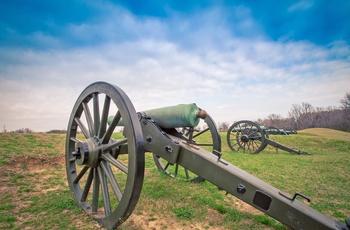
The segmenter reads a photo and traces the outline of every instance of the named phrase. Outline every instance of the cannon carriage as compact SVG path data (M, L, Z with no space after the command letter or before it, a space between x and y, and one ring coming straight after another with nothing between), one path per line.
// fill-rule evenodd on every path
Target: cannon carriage
M230 127L227 132L227 141L228 145L232 151L237 152L241 150L245 153L246 151L251 154L257 154L263 150L269 145L275 147L277 151L279 149L292 153L300 155L300 154L305 155L312 155L300 150L296 150L282 144L269 139L269 134L273 133L274 134L279 134L283 133L279 129L278 133L276 128L270 129L272 128L267 128L263 126L259 126L257 123L250 121L246 120L242 120L234 123Z
M68 182L72 195L83 210L107 228L115 228L124 222L131 214L137 204L142 188L145 165L145 152L151 152L154 156L155 161L159 170L164 171L170 176L177 176L177 172L180 166L186 171L194 174L194 179L186 176L186 180L195 181L207 180L222 189L272 217L295 229L339 229L350 230L350 221L346 219L346 224L337 221L315 210L294 198L300 196L309 199L298 192L292 197L285 194L278 189L240 169L221 158L221 139L214 122L206 112L193 105L190 113L187 109L176 107L170 107L147 111L137 113L129 98L119 87L103 82L97 82L88 86L79 96L73 108L68 124L66 144L66 171ZM204 132L211 132L211 143L196 142L196 137ZM201 118L209 125L207 129L196 133L194 127ZM114 132L121 126L123 130L122 135L116 136ZM169 171L170 166L175 168L174 172ZM202 147L208 145L211 151ZM159 159L164 159L164 163L160 163ZM180 130L185 129L186 133Z

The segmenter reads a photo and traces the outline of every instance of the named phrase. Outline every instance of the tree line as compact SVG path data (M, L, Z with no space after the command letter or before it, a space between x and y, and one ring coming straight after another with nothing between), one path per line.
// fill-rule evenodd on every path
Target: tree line
M325 108L312 106L310 103L304 102L300 104L293 104L291 108L288 113L288 117L283 117L280 115L272 113L266 117L268 118L260 119L260 118L255 121L257 124L262 125L266 127L273 127L281 129L290 130L300 130L310 128L327 128L350 132L350 92L347 92L344 97L340 100L341 106L335 107L330 106ZM219 132L224 132L228 131L230 124L227 122L222 122L218 124ZM36 132L28 128L24 128L9 132L16 133L32 133ZM46 133L66 133L66 130L51 130ZM2 132L7 132L5 125Z
M303 102L300 104L293 104L291 108L288 113L288 117L283 117L280 115L274 113L267 116L267 118L261 119L260 118L255 121L257 124L262 125L266 127L275 127L280 129L291 130L300 130L310 128L327 128L339 130L344 131L350 131L350 91L340 100L341 106L335 107L330 106L325 108L321 107L315 107L310 104L311 103ZM219 123L219 131L226 131L230 128L227 122Z

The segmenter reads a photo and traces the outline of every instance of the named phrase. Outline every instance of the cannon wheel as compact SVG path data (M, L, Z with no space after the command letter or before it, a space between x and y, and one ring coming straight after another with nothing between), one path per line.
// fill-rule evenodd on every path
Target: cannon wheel
M214 121L208 113L204 121L207 126L207 128L197 133L192 130L193 134L192 140L194 140L193 145L206 148L210 153L210 151L214 153L221 152L221 139L220 134ZM165 160L159 157L154 153L153 155L155 163L159 171L165 173L173 178L177 178L184 179L188 181L199 183L204 181L204 179L197 175L182 167L177 164L171 165ZM190 135L191 130L185 126L180 133L177 134L186 141ZM210 135L209 139L203 140L198 140L203 136L207 135L209 131Z
M267 146L266 137L267 139L265 132L261 129L259 125L251 121L242 120L244 121L239 121L233 124L229 129L227 133L227 141L229 146L231 150L236 152L240 150L244 151L248 150L250 154L256 154L263 150Z
M143 140L142 132L137 114L130 100L124 92L116 86L103 82L96 82L87 87L80 95L75 104L69 120L67 132L65 157L66 161L66 172L69 186L72 194L81 208L99 222L107 228L114 228L126 220L134 209L136 205L141 192L144 174L145 160ZM121 118L124 123L123 135L118 139L113 139L112 135L116 130L117 125ZM107 127L107 118L109 113L113 113L115 117L111 125Z

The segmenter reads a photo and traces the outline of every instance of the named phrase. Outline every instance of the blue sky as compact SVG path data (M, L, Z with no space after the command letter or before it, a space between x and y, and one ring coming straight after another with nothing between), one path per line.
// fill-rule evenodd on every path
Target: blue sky
M90 1L32 1L0 0L0 125L9 130L29 128L39 132L54 129L65 129L73 104L83 89L91 83L100 80L112 83L122 88L129 95L137 111L164 106L194 102L202 108L207 110L217 122L233 122L239 120L264 118L273 113L286 117L292 105L307 102L316 107L340 106L339 100L350 90L350 2L341 0L327 1L323 0L285 1L142 1Z

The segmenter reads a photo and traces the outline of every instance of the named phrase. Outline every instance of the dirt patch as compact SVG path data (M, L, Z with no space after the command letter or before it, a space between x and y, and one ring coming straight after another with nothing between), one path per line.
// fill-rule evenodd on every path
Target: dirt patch
M231 202L236 209L241 212L245 212L250 213L256 215L264 215L264 213L255 208L248 204L242 201L237 198L232 196L231 198L232 200Z
M33 170L35 171L37 169L45 168L48 166L63 165L65 164L64 159L64 155L62 154L63 155L53 156L22 156L17 156L12 158L8 161L6 165L2 166L5 168L20 168L24 169Z
M179 220L174 216L165 215L161 214L154 214L150 215L146 212L140 213L135 213L120 227L127 229L134 230L139 229L146 230L155 230L172 229L187 230L194 229L201 230L208 229L219 230L223 230L227 228L221 227L213 226L208 222L211 220L222 219L222 215L216 211L208 208L208 215L212 217L210 220L202 221L197 221L193 220L189 221L183 221ZM215 217L218 215L219 217Z

